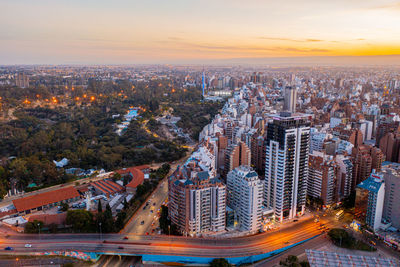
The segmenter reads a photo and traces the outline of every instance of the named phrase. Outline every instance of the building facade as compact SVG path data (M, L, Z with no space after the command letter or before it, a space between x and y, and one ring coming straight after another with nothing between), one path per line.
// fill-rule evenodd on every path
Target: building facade
M262 209L263 201L263 184L256 172L251 167L242 165L242 166L236 168L228 173L227 178L228 206L235 211L237 216L241 231L248 231L254 233L260 230L261 226Z
M325 205L331 205L337 201L337 181L338 167L333 157L320 152L315 152L309 155L309 171L308 180L307 195L314 198L321 199Z
M168 209L171 222L177 226L179 231L183 234L194 236L202 234L221 232L225 230L226 194L226 187L222 182L215 178L210 177L209 172L201 169L195 160L194 160L179 168L169 177L169 200Z
M383 209L385 194L385 184L383 178L383 174L372 173L369 177L358 185L356 189L356 195L355 210L356 218L370 227L374 231L378 230L381 224L382 219Z
M268 125L266 141L265 188L264 201L265 207L273 209L275 214L275 218L280 221L293 218L304 213L306 198L308 171L309 148L310 122L311 116L303 114L295 114L286 112L282 112L279 116L274 116Z

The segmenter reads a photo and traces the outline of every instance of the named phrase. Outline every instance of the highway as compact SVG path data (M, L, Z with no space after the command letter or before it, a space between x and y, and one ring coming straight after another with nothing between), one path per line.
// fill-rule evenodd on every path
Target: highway
M97 252L107 254L122 254L139 255L144 254L167 255L221 257L244 256L255 255L272 251L282 248L321 234L312 218L309 218L295 223L283 229L251 236L228 239L193 238L169 236L151 236L131 234L103 234L101 240L99 234L48 234L39 236L23 234L19 235L14 235L7 238L2 238L0 242L0 254L23 254L35 252L55 251L72 251ZM324 217L320 220L330 228L335 227L337 223ZM7 251L3 249L8 246L14 247L14 251ZM24 248L27 243L31 244L32 248ZM129 236L126 241L123 236Z

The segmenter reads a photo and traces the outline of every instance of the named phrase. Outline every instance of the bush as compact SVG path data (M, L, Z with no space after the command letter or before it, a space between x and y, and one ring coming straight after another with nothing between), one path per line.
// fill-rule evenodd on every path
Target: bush
M222 258L217 258L219 259L213 259L210 264L211 267L228 267L232 266L226 259Z
M373 247L361 241L356 239L343 229L334 228L334 229L329 230L328 235L334 244L337 246L344 248L359 250L368 251L376 251L376 248Z

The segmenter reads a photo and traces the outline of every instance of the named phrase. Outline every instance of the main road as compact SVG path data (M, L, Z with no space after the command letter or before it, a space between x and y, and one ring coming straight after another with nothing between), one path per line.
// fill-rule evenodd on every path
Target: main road
M313 218L308 218L288 226L283 229L251 236L235 238L216 239L204 238L194 238L170 236L153 236L129 234L103 234L101 237L97 234L60 234L32 235L22 234L0 239L0 254L25 254L35 252L62 251L71 251L94 252L106 254L116 254L139 255L147 254L158 255L194 256L213 257L232 257L256 255L277 250L290 245L303 241L321 234L316 223L313 222ZM321 221L329 227L336 226L337 223L324 217ZM12 251L4 250L8 246L13 247ZM25 248L25 244L31 244L32 248ZM129 239L123 239L126 235Z
M195 147L189 146L189 150L186 154L186 156L175 162L170 165L170 172L166 176L159 184L149 197L132 217L124 228L120 233L129 233L142 234L151 233L151 229L155 229L158 225L158 221L157 212L160 208L163 203L168 197L168 178L176 169L178 165L183 165L190 156L194 148ZM146 205L147 201L149 203L147 207Z

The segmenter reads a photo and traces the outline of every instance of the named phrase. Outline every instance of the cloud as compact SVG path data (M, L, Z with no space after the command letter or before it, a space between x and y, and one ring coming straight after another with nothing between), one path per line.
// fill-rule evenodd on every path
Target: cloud
M294 39L290 38L276 37L270 37L260 36L262 37L257 37L257 39L268 40L277 41L281 41L298 42L304 43L307 42L322 42L325 40L311 38L307 39Z
M183 38L172 36L167 38L168 40L177 41L183 40Z
M384 5L372 7L371 9L377 9L393 11L400 11L400 2L397 2L395 3Z

